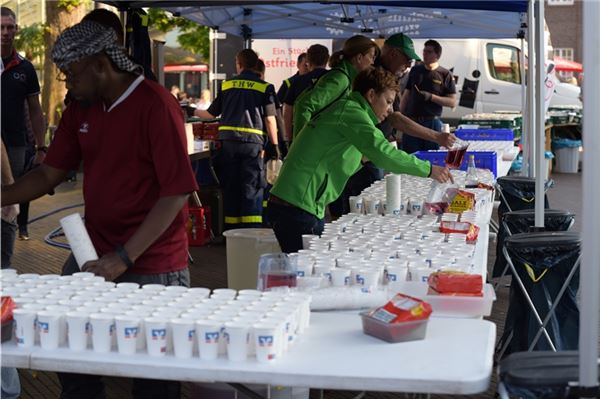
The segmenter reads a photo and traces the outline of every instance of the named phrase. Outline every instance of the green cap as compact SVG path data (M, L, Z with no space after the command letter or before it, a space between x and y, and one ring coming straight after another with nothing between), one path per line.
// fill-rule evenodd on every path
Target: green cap
M390 36L384 43L386 45L397 48L401 50L410 58L419 61L421 61L420 57L415 53L413 41L407 36L402 33L398 33Z

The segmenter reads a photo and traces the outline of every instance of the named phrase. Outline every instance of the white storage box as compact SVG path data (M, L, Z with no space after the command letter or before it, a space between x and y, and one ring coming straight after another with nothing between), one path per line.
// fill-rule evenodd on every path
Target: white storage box
M484 284L482 297L466 296L432 295L428 295L428 284L419 282L405 282L396 285L393 290L388 291L390 297L397 293L401 293L407 295L419 298L429 303L432 307L433 311L432 316L463 317L481 317L490 315L493 303L497 299L492 284Z

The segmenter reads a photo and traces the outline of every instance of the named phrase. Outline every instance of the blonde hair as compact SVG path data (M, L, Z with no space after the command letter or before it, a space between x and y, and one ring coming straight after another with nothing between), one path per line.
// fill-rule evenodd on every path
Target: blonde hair
M340 64L343 59L350 60L360 54L364 55L368 53L371 48L375 48L375 57L379 55L380 50L376 43L367 37L362 35L355 35L345 41L342 51L337 51L332 54L329 60L329 66L332 68Z

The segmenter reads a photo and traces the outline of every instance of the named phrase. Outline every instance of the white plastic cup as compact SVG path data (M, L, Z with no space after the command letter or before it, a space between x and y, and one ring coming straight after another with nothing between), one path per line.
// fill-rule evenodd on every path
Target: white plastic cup
M331 271L331 282L334 287L341 287L350 285L350 276L351 272L349 269L337 268L332 268Z
M123 314L115 316L116 332L118 350L120 354L127 355L135 354L137 349L137 343L140 333L140 317L129 314Z
M54 305L46 306L46 310L56 312L58 312L61 316L59 320L59 345L64 345L67 341L67 330L66 317L66 313L71 310L69 307L62 306L57 304Z
M15 321L15 334L17 342L17 346L24 348L28 348L34 346L36 339L36 329L37 311L30 309L15 309L13 312L13 317Z
M234 299L237 294L237 291L233 289L225 288L219 288L213 290L211 296L211 298L229 299Z
M172 331L174 354L176 358L191 358L193 353L196 331L195 321L193 319L181 318L177 318L170 321Z
M82 279L86 278L95 277L94 273L88 272L77 272L72 274L72 276L76 279Z
M165 355L167 351L167 321L162 318L152 317L144 318L146 337L146 342L148 354L156 357Z
M199 348L199 355L202 360L213 360L217 358L219 353L219 345L222 323L216 320L205 319L207 320L201 320L196 322L196 332Z
M309 249L310 247L310 243L313 238L318 237L317 235L309 234L304 234L303 233L302 238L303 249Z
M313 271L313 267L312 263L303 263L299 262L297 265L297 270L296 272L298 277L308 277L312 276Z
M73 311L66 314L67 330L69 348L74 351L82 351L87 348L89 332L89 313L84 311Z
M358 273L356 279L357 283L362 286L362 290L370 292L376 288L378 283L380 274L378 270L370 269L361 269Z
M257 361L261 363L269 363L273 361L277 358L277 347L279 339L280 326L276 323L258 323L253 325L255 340L255 349Z
M209 297L211 291L209 288L203 287L191 287L193 288L189 288L185 294L185 296L193 297L195 298L204 299Z
M349 199L349 209L350 213L361 214L363 213L363 201L362 197L356 196L350 196Z
M406 282L408 272L408 268L399 266L388 266L386 268L387 284L393 286L402 282Z
M140 284L133 282L121 282L116 285L117 290L134 291L140 288Z
M247 359L248 353L248 345L250 324L242 322L230 322L225 324L225 333L228 359L231 361L243 361Z
M145 291L159 292L164 290L166 287L165 285L161 284L146 284L141 287L142 290Z
M43 349L52 350L58 348L60 336L60 326L62 314L63 313L55 311L46 310L38 312L37 323L40 339L40 344Z
M90 316L90 323L92 334L92 344L94 352L101 353L106 353L111 351L113 337L115 328L113 315L108 313L92 313Z

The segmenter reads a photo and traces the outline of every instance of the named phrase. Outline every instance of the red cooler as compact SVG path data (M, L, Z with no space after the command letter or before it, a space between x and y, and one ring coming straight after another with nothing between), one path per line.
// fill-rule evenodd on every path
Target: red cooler
M189 217L187 225L187 230L189 246L201 246L207 244L211 241L211 236L210 232L211 226L211 212L209 207L189 207Z

